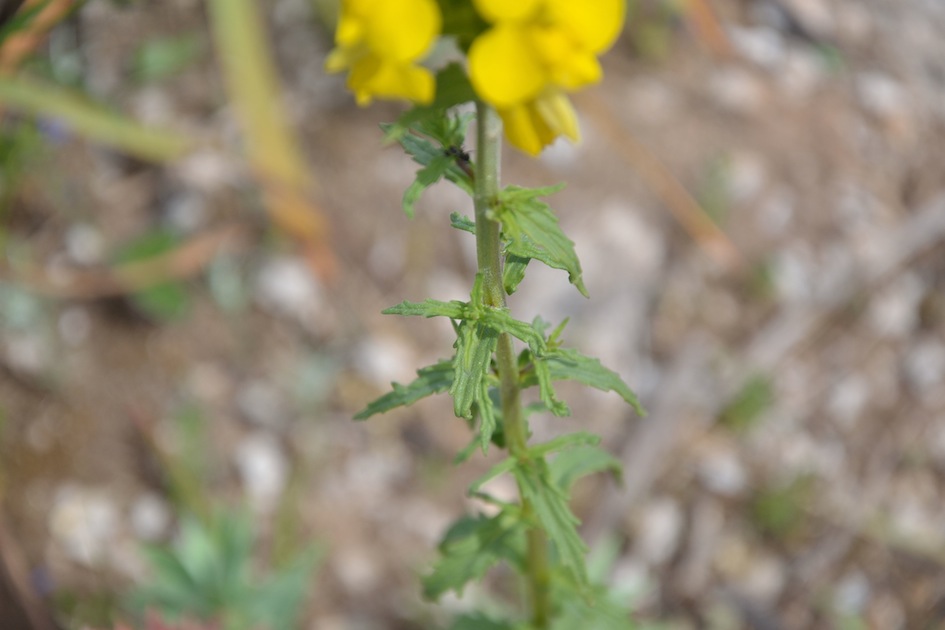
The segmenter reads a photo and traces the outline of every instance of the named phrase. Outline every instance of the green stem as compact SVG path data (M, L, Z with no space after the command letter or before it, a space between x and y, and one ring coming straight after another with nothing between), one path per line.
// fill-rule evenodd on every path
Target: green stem
M475 191L474 197L478 270L483 280L483 300L486 305L498 308L505 307L505 295L502 280L500 224L489 216L498 202L501 138L502 132L501 121L495 111L485 103L477 102L477 141ZM522 410L518 366L511 337L504 333L499 336L496 352L504 433L509 451L515 458L526 458L529 430ZM548 628L550 619L550 604L548 592L549 575L546 534L538 527L528 531L527 574L534 629L541 630ZM529 502L522 498L524 518L531 518L533 509Z

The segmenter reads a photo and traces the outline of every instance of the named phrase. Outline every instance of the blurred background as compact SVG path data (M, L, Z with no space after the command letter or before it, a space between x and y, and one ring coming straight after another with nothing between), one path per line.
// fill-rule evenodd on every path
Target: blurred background
M471 437L444 396L359 424L350 418L370 400L452 350L449 323L380 316L381 309L406 299L465 299L475 270L474 243L449 226L449 212L472 213L468 198L443 184L426 195L410 221L399 202L417 167L396 147L383 148L378 124L396 118L402 108L384 103L358 110L340 78L323 73L336 6L328 0L117 0L6 2L0 4L0 613L3 629L109 628L142 608L214 619L222 627L302 627L324 630L445 628L450 612L509 604L485 585L436 606L421 600L419 582L451 520L480 506L465 498L466 485L494 462L495 452L455 468L451 460ZM581 258L591 299L581 298L561 273L534 267L510 305L520 319L570 320L564 340L617 370L651 412L641 421L614 395L562 388L574 418L534 418L538 436L569 428L596 431L625 464L625 484L591 478L576 487L575 507L604 574L634 604L642 628L945 628L945 25L945 3L929 0L632 0L625 33L605 59L606 81L575 97L584 141L553 146L536 161L507 151L502 179L521 185L568 184L550 200Z

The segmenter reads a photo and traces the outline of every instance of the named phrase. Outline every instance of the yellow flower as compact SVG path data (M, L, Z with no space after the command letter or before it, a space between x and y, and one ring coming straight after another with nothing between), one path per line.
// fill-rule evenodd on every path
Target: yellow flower
M598 82L603 74L597 57L612 45L622 28L626 0L521 0L514 2L503 0L473 0L476 10L493 26L474 40L469 52L470 79L478 95L497 110L506 126L506 135L513 145L532 155L536 154L562 134L577 142L579 133L575 114L565 93Z
M330 53L325 67L330 73L349 69L348 86L354 94L359 105L367 105L373 98L404 99L424 104L433 101L436 81L431 71L416 64L425 54L440 31L442 19L435 0L343 0L336 35L336 48Z

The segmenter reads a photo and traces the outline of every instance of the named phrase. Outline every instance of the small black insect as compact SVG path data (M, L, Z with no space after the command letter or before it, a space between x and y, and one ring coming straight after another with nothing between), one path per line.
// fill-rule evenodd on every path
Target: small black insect
M470 179L474 178L470 154L461 146L452 145L444 149L444 156L454 159L457 165Z

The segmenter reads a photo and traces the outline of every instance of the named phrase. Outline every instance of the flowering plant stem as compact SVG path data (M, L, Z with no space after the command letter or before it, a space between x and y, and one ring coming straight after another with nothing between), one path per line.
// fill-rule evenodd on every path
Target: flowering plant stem
M483 283L482 298L485 306L504 309L506 302L502 280L500 226L490 215L497 204L499 190L502 123L495 110L479 100L476 105L477 139L477 157L474 186L477 264ZM496 360L499 379L501 407L508 450L515 459L528 458L527 443L529 433L526 419L522 411L520 375L511 337L508 333L500 333L496 349ZM534 629L539 630L547 628L550 616L548 590L549 586L548 545L544 531L539 527L532 527L527 533L527 576ZM522 492L522 511L526 519L532 520L533 508Z

